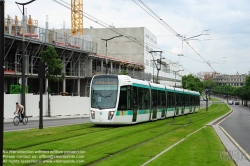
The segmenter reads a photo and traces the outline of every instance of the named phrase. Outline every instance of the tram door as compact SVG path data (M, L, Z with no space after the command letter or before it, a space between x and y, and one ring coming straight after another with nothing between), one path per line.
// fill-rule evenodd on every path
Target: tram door
M134 105L133 116L132 122L136 122L137 118L137 112L138 108L137 110L137 105Z
M158 106L157 91L156 90L152 90L152 106L153 110L152 119L157 119L157 107L158 109L157 105Z
M133 88L132 91L132 95L133 103L132 101L133 105L133 115L132 122L136 122L137 118L138 104L138 98L137 91L137 87L131 87Z

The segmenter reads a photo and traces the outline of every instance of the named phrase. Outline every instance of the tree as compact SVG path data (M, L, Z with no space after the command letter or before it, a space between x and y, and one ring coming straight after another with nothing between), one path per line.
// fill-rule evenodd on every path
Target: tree
M62 61L58 56L54 47L50 46L48 46L47 50L43 51L42 50L41 60L46 63L46 79L47 77L49 81L55 81L53 82L62 81L65 77L65 73L62 72L63 67Z
M250 99L250 76L247 76L245 80L244 86L240 87L234 87L229 85L219 86L219 85L213 88L213 93L216 94L220 94L225 96L223 97L228 97L233 96L237 98L240 98L242 102L242 106L243 105L247 106L247 104Z
M182 87L185 89L187 89L199 92L201 95L203 88L203 84L200 80L199 78L192 76L194 75L188 74L190 75L184 75L182 78Z
M216 84L212 79L208 79L208 80L203 81L203 85L204 89L213 89L216 85Z
M54 47L50 46L48 46L46 50L42 51L41 57L41 61L45 62L46 66L46 78L50 81L56 82L61 81L65 78L65 73L62 72L63 66L64 68L62 61L58 56ZM50 87L48 86L46 90L49 94L48 95L48 116L50 116L50 102L49 95L51 91Z
M119 73L119 75L128 75L129 73L124 69L120 71L122 72Z

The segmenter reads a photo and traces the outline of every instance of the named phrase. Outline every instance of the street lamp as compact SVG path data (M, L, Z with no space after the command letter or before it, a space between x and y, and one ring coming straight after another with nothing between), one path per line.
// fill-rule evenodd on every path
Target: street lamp
M0 118L1 120L4 119L4 84L4 65L5 47L5 39L4 35L5 24L4 20L5 8L5 4L4 0L0 0L0 42L0 56L1 54L0 61L0 81L0 109L2 110L0 114ZM3 130L4 126L2 122L0 125L0 161L2 163L3 163L3 138L4 134ZM2 165L4 164L0 164Z
M24 31L25 20L24 17L25 18L24 14L25 16L24 10L24 6L29 4L35 1L36 0L32 0L30 1L25 3L21 3L15 2L17 5L22 5L23 7L23 13L22 11L23 19L22 21L23 23L22 38L22 88L21 103L24 107L25 109L25 83L26 85L25 80L25 68L26 66L25 61L26 63L25 58L25 46ZM27 112L24 112L24 116L26 113Z
M176 73L181 71L185 71L183 70L176 70L178 71L173 71L175 74L175 88L176 86Z
M105 42L106 50L106 59L105 57L106 61L106 75L108 73L107 70L108 72L107 63L107 41L111 40L118 37L122 37L123 35L120 34L119 36L116 36L106 39L101 38L102 41L103 39L106 43Z

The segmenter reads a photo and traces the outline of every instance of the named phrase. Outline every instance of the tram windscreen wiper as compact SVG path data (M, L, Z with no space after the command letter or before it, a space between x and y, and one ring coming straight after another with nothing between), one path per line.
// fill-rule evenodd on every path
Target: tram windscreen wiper
M104 96L97 92L96 92L98 95L104 98L111 97L113 92L112 92L108 95Z
M101 111L102 109L98 103L96 99L96 96L94 95L98 95L97 94L93 89L94 97L94 99L96 104Z

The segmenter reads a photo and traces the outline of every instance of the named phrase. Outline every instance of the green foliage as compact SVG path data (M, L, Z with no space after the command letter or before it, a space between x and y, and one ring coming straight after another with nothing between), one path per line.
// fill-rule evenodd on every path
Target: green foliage
M208 79L208 80L203 81L203 85L204 89L213 89L216 85L216 84L212 79Z
M129 73L125 70L124 69L120 71L122 72L119 73L119 75L128 75Z
M220 94L225 95L234 96L237 88L229 85L224 85L226 86L218 86L214 87L212 92L216 94Z
M42 50L41 60L46 63L46 79L47 77L49 81L55 81L53 82L61 81L65 78L65 74L62 71L63 67L62 61L58 56L54 47L50 46L48 46L47 50L43 51Z
M245 80L245 82L244 86L248 88L249 90L250 88L250 76L247 76Z
M250 100L250 76L247 76L243 87L234 87L229 85L219 86L219 85L214 87L212 92L215 94L217 94L229 96L233 96L241 98L241 100L246 100L244 101Z
M194 91L198 91L201 95L203 88L203 84L200 80L199 78L192 76L194 75L188 74L190 75L184 75L182 78L182 86L184 89L188 89Z
M49 94L51 91L50 86L49 88L48 86L46 90Z

